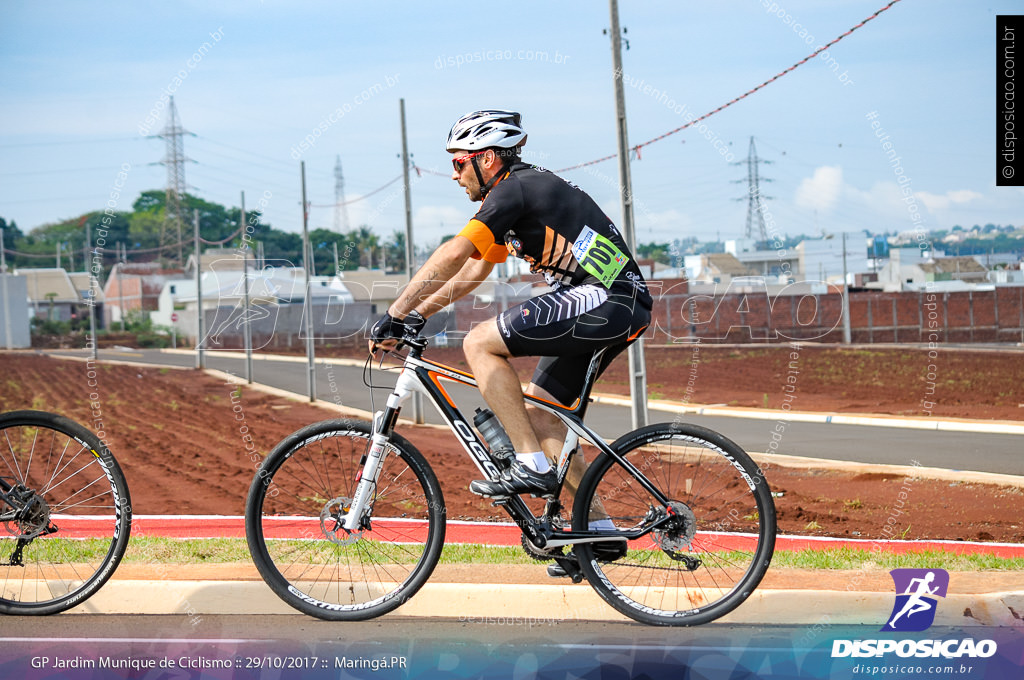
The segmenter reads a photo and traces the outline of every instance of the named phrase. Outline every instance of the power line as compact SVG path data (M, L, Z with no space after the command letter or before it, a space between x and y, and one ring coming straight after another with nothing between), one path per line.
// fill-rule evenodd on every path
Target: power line
M310 204L310 208L334 208L341 205L349 205L364 200L377 193L378 193L403 178L403 176L399 175L385 184L357 198L351 199L340 203L324 204Z
M786 69L776 74L767 80L711 111L678 127L649 140L631 147L630 151L635 153L639 159L641 148L652 144L690 127L698 123L744 99L807 62L852 33L902 0L891 0L889 3L825 45L820 47L807 56ZM565 172L604 162L616 158L619 154L612 154L604 157L558 170L554 172ZM615 76L621 79L621 73Z

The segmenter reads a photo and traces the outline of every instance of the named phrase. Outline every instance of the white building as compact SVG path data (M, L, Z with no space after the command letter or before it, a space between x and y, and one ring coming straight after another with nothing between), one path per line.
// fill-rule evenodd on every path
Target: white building
M248 271L249 298L252 305L270 305L305 304L305 273L301 267L269 267L261 270L252 269ZM245 295L246 273L239 269L204 271L201 277L203 308L234 307L244 303ZM166 281L159 297L158 308L151 316L154 323L168 326L180 324L182 313L195 312L197 303L196 282L194 277ZM341 280L333 276L315 276L310 279L311 298L314 305L346 305L354 302L354 297ZM171 318L177 313L178 319Z
M796 246L799 262L799 270L804 280L834 283L842 283L844 271L844 234L835 234L823 239L805 240ZM871 267L867 253L868 243L863 232L847 232L845 236L845 270L848 283L852 283L854 275L871 272Z

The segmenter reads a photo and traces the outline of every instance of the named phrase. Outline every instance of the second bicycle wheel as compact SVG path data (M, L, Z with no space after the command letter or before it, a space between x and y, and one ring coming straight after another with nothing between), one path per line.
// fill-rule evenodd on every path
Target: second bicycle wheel
M375 617L395 609L410 598L429 577L440 556L445 532L445 505L436 477L420 453L405 439L393 433L384 455L370 514L360 529L349 534L339 523L351 503L371 439L370 423L333 419L310 425L284 439L264 460L250 488L246 509L246 531L250 552L264 580L286 603L307 614L328 620L359 620Z
M635 620L654 625L696 625L712 621L734 609L750 595L764 576L773 554L776 530L774 503L762 472L743 450L728 439L708 429L688 424L656 424L628 433L611 445L647 478L669 501L667 505L656 500L626 469L604 454L596 459L582 480L574 505L573 528L581 531L597 520L610 520L619 531L660 523L658 528L628 543L628 552L620 557L602 546L579 544L575 549L587 580L611 606Z
M42 411L16 411L0 415L0 614L43 615L61 612L85 601L109 579L126 551L131 526L131 504L125 479L113 456L94 434L65 417Z

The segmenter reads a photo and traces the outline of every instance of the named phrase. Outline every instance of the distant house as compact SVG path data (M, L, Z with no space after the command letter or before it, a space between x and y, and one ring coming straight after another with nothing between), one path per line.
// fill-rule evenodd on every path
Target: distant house
M244 269L246 262L241 250L235 248L209 248L201 254L199 264L201 271L240 271ZM194 278L196 267L196 260L194 252L187 259L184 270L185 278ZM248 268L254 269L254 258L249 257Z
M68 274L63 268L39 268L35 269L19 269L15 273L26 278L29 307L32 315L37 318L58 321L68 321L74 318L81 318L88 313L87 297L89 286L89 274L85 272ZM101 302L103 298L98 294L96 302Z
M712 283L717 284L728 283L732 279L738 277L756 276L759 272L741 263L734 255L728 253L710 253L685 257L685 266L688 279L694 283Z
M931 262L922 263L918 265L925 277L925 282L951 281L956 280L970 282L986 282L988 278L988 269L978 262L974 257L965 256L951 257L939 258Z
M158 309L158 303L165 281L182 276L181 269L164 269L158 262L144 263L125 263L119 262L112 268L103 290L106 302L104 315L107 328L119 322L128 314L134 311L152 312Z
M960 281L966 283L987 283L989 271L972 256L940 257L928 260L919 260L906 263L902 260L900 251L894 250L890 255L890 259L879 272L878 280L891 289L897 290L907 287L911 288L944 281Z
M247 278L243 269L219 268L203 271L200 280L205 331L229 342L241 336L244 317L251 318L255 333L266 339L278 331L297 333L303 328L306 287L304 269L294 267L267 267L257 270L250 265ZM315 331L320 336L345 317L345 327L359 327L369 315L370 305L356 301L344 282L334 276L317 276L310 279L310 291ZM172 326L180 336L195 338L198 303L196 280L192 277L167 280L159 297L158 308L151 316L155 324ZM250 311L246 313L244 304L247 282Z
M407 274L385 273L379 270L358 269L340 272L340 278L356 302L364 302L373 305L374 313L383 313L398 296L402 288L407 284L409 280Z

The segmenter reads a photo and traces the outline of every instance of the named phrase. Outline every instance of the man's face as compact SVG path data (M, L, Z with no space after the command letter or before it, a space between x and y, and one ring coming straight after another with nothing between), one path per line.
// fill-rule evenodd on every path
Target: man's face
M474 202L482 200L482 194L479 180L473 167L471 157L475 156L479 163L486 157L482 154L476 154L466 151L459 150L451 152L453 163L452 179L458 182L460 186L464 187L470 200Z

